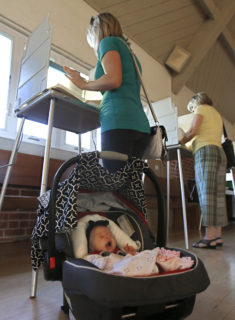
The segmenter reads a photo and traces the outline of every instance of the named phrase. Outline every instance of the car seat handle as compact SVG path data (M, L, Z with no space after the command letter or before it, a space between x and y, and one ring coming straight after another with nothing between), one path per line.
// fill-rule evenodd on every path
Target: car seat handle
M99 158L101 159L114 160L127 161L129 157L128 156L127 154L119 153L120 152L108 151L101 151L103 152L99 152Z

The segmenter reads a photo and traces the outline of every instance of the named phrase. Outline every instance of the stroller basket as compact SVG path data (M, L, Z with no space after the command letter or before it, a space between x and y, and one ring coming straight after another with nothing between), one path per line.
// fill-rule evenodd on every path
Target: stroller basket
M37 223L34 229L32 239L32 249L31 253L33 266L36 270L42 262L46 280L57 280L62 281L67 309L70 309L76 319L82 320L115 319L130 318L151 319L179 319L185 317L192 312L196 294L206 289L209 284L209 278L202 262L192 253L179 249L173 249L180 252L181 257L190 256L194 263L191 269L176 273L154 275L147 277L128 277L106 273L87 261L74 256L74 244L71 240L71 230L75 229L82 213L78 210L77 196L84 190L90 195L94 192L113 192L126 205L125 209L116 208L112 207L103 214L118 225L121 217L126 217L133 230L131 237L134 241L139 242L141 250L166 246L166 215L164 194L156 176L143 160L131 159L123 169L112 175L99 164L99 152L82 154L64 163L58 170L54 178L51 190L40 199ZM146 204L143 183L143 177L150 179L155 190L157 202L156 214L157 218L157 225L154 236L146 221ZM62 182L59 182L67 170L73 168L68 177Z

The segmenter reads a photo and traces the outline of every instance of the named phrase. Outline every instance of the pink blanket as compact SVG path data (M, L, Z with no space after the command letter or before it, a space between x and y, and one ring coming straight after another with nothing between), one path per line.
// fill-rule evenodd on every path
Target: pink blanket
M180 252L173 250L169 250L162 248L157 247L152 250L146 250L136 253L136 255L132 255L128 254L125 256L113 253L107 256L103 256L99 254L91 254L84 257L84 259L92 263L99 268L105 272L112 274L116 274L128 276L144 276L154 274L158 274L163 272L167 272L191 268L194 262L190 257L184 257L180 258Z

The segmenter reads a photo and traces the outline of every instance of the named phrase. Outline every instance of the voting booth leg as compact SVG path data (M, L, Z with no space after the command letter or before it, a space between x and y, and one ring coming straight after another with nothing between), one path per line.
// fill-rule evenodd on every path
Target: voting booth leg
M31 293L30 298L32 299L36 297L37 286L38 278L38 271L36 270L32 270L32 278Z
M201 231L202 221L202 215L200 216L199 227L199 231Z
M230 172L232 179L232 183L234 194L234 198L235 196L235 185L233 172L233 168L230 168Z
M78 149L80 155L82 151L82 143L81 134L78 134L78 139L79 141L78 142L79 144Z
M50 106L48 120L48 127L47 138L45 147L43 164L42 175L41 184L40 195L42 195L45 191L46 193L48 175L49 167L50 152L51 144L51 140L53 125L54 114L55 108L55 99L51 99L50 102ZM32 270L32 276L31 293L30 298L35 298L36 296L37 285L38 275L38 270Z
M42 173L41 185L40 194L41 195L46 192L47 187L47 183L49 167L50 154L51 144L52 131L53 127L53 123L55 107L55 99L51 99L50 102L50 106L48 120L48 128L46 144L44 153L44 157Z
M10 157L5 177L3 183L0 198L0 210L1 212L3 202L7 187L10 177L12 169L13 164L14 165L16 157L21 141L21 140L25 118L21 118L20 127L19 127L17 135L13 149Z
M187 223L186 206L185 196L184 187L183 173L182 168L181 153L180 149L177 149L177 155L179 167L180 182L181 190L181 197L182 201L183 217L184 230L185 244L185 248L188 249L189 249L188 242L188 234Z
M169 226L170 212L170 160L167 160L167 235L166 237L168 243L169 230Z

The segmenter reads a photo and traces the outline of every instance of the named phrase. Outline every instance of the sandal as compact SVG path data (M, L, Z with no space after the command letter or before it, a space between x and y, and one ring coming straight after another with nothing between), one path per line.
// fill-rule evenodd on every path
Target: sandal
M216 239L215 237L216 244L217 246L222 247L223 245L223 241L221 237L217 237Z
M192 245L194 248L207 249L216 249L217 244L215 245L211 245L212 242L216 242L216 239L209 240L205 239L202 239ZM202 243L202 247L201 245Z

